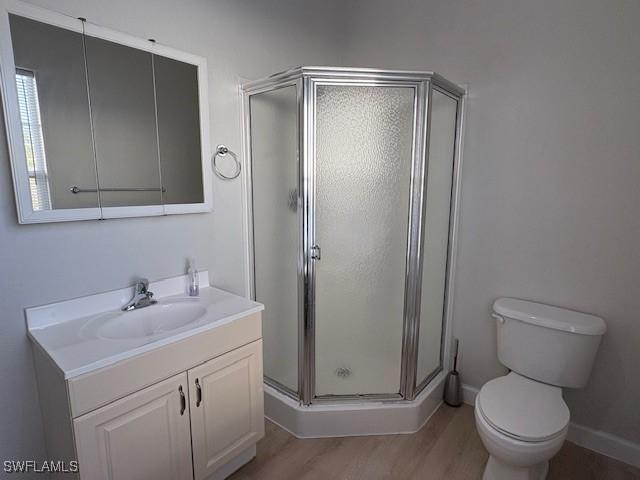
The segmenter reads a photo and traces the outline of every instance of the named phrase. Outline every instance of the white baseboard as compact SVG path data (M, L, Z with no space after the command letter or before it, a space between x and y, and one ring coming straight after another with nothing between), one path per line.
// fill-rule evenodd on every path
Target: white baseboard
M463 403L473 406L475 405L475 399L479 391L479 389L466 384L462 384Z
M569 428L567 439L575 444L594 451L636 467L640 467L640 444L634 443L617 436L610 434L571 422ZM462 389L464 403L474 406L479 389L469 385L463 384Z
M636 467L640 467L640 444L634 443L619 437L597 430L592 429L588 427L576 424L572 422L569 427L568 440L576 444Z

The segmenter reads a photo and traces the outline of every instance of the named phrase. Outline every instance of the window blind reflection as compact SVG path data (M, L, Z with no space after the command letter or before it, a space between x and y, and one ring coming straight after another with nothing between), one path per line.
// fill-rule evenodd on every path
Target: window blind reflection
M51 203L45 151L36 79L34 72L23 69L16 69L16 79L19 107L24 143L32 204L34 210L47 210L51 208Z

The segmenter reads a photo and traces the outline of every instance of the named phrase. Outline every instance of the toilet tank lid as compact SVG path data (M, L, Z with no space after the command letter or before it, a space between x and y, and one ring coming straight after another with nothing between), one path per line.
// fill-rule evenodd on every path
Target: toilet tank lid
M606 325L603 319L596 316L567 309L513 298L499 298L494 302L493 307L494 312L503 316L543 327L584 335L603 335L606 330Z

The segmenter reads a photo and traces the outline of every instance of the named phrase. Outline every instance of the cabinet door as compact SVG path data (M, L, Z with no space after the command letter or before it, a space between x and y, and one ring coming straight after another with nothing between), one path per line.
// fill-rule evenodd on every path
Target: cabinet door
M263 402L262 341L259 340L221 356L188 371L194 470L196 480L204 479L264 436Z
M191 447L187 390L187 373L182 373L75 419L74 428L80 472L82 480L147 480L152 479L183 480L192 479Z

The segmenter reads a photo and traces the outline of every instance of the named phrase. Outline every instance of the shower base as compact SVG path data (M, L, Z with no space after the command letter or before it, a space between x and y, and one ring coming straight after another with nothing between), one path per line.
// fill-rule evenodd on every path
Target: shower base
M442 403L444 384L446 375L441 371L420 394L412 401L401 400L393 401L333 403L322 403L305 406L268 385L264 385L265 403L265 416L271 421L299 438L314 438L393 434L414 433L423 426Z

